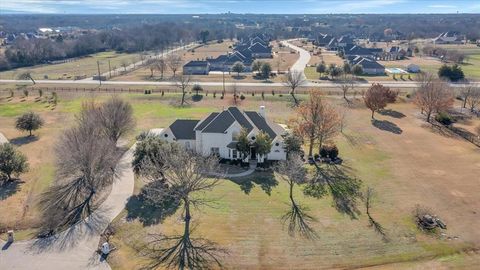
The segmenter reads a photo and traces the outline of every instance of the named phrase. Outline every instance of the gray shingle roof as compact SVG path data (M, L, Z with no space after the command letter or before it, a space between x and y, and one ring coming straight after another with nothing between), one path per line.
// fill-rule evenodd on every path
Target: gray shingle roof
M177 140L192 140L196 139L194 127L198 124L199 120L187 120L179 119L172 123L169 128L170 128L173 134Z
M207 67L209 63L206 61L192 61L188 62L188 63L183 66L185 67Z
M229 107L228 110L242 127L247 129L249 133L252 129L253 131L253 127L250 123L242 113L237 107Z
M207 126L219 113L215 112L213 112L206 118L202 121L196 126L195 130L201 130Z
M266 132L270 137L272 139L274 139L277 135L273 129L270 126L265 119L256 112L252 111L246 111L245 113L259 130Z
M209 133L223 133L233 124L235 120L233 116L227 111L223 111L208 124L202 131L202 132Z

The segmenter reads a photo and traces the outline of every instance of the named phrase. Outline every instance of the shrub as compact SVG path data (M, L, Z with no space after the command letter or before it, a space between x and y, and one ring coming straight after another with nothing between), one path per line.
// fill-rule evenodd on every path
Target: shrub
M161 96L164 96L164 91L162 89Z
M446 126L448 126L452 124L453 123L453 119L449 114L444 112L441 112L435 116L436 121Z
M264 93L263 90L261 94L262 100L264 100L265 96L264 98Z
M246 97L242 94L241 93L240 98L241 100L245 100Z
M3 177L1 177L3 174L8 181L12 181L12 175L18 176L20 174L28 170L28 165L26 157L22 153L15 149L12 144L7 143L3 143L5 144L0 144L0 179Z
M335 160L338 156L339 152L337 147L335 146L337 145L333 145L329 147L328 148L328 156L333 160Z
M23 92L24 96L27 97L28 97L29 93L30 92L26 89L24 89Z
M324 158L328 157L328 151L327 147L323 146L322 146L320 150L320 155L323 159Z
M39 98L40 97L44 96L43 95L43 90L42 89L38 89Z

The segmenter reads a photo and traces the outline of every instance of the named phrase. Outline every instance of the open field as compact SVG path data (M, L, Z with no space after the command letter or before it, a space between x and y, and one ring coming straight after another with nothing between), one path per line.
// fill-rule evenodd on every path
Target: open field
M30 72L34 79L45 79L45 74L48 79L73 79L77 76L83 76L90 77L98 74L97 61L100 61L100 73L108 72L109 68L108 63L110 60L111 69L120 68L122 63L125 62L129 65L140 60L140 54L136 53L137 54L118 53L110 51L94 54L65 63L39 65L31 67L20 68L7 71L0 72L0 79L17 79L20 74L26 71Z
M371 124L368 111L360 105L347 109L345 132L335 139L345 163L340 168L361 181L363 192L367 186L374 187L376 194L371 214L386 228L390 241L385 243L368 225L363 202L357 198L358 217L354 218L332 207L333 201L330 195L320 199L303 196L301 187L295 187L295 197L318 221L313 226L320 238L314 241L293 238L288 235L279 219L288 209L288 190L285 184L271 174L257 174L233 181L225 180L211 192L201 195L215 200L214 207L193 211L194 235L214 241L230 252L222 260L228 269L292 269L301 265L303 269L318 269L368 267L375 269L410 269L414 267L439 269L462 268L468 269L480 262L478 251L480 244L478 209L480 205L479 198L480 149L464 140L439 134L426 125L413 104L401 102L390 106L393 113L376 116L384 125L379 128ZM30 110L40 113L46 120L46 126L38 131L39 140L17 146L28 156L33 169L23 176L17 192L0 200L0 212L14 213L1 220L11 226L34 226L38 213L35 209L35 197L53 181L54 167L53 149L55 140L64 128L72 124L74 114L80 110L82 100L94 99L100 101L111 95L100 93L59 93L60 101L56 109L35 100L35 93L23 101L19 98L0 100L0 129L10 140L24 136L12 128L15 117ZM124 94L120 96L131 102L137 122L136 133L155 127L165 127L177 118L198 118L231 105L231 98L215 99L210 95L184 108L177 108L171 103L179 98L178 94ZM119 248L108 259L114 269L138 269L146 261L133 250L147 233L163 232L168 233L178 232L182 227L178 212L160 224L145 227L137 220L125 221L125 212L114 223L116 233L112 242ZM241 109L255 110L261 105L265 105L271 120L284 123L294 115L289 98L267 95L265 102L258 96L249 96L240 105ZM442 237L428 236L418 231L411 218L411 212L417 204L429 207L447 223L448 229ZM480 125L479 118L461 124L469 129ZM30 230L23 230L18 237L28 238ZM136 191L144 184L137 179ZM339 99L331 98L332 102L344 105ZM133 142L134 133L127 138Z

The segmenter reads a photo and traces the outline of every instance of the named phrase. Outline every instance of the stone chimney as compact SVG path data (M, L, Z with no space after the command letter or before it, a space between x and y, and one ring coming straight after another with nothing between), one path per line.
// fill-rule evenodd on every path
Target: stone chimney
M264 105L261 105L259 109L259 113L265 120L266 118L266 109Z

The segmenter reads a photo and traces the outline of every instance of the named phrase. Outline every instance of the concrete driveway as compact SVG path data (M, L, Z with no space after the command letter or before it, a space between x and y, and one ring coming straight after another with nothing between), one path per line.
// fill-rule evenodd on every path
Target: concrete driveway
M282 41L281 43L290 48L298 52L299 52L299 59L294 63L290 69L290 70L295 71L301 72L303 75L304 79L306 79L306 77L304 73L304 70L311 58L311 57L310 53L302 48L301 48L290 43L289 42L294 40L285 40L287 41Z
M66 231L46 239L15 242L9 246L2 240L0 240L0 269L12 269L39 270L46 269L51 270L60 269L64 270L89 269L110 269L110 267L96 252L98 244L100 240L100 235L106 228L111 221L123 210L128 199L132 195L134 188L134 174L131 167L131 162L133 158L133 152L135 145L123 155L123 156L117 165L116 170L118 174L113 184L111 192L99 208L88 218L83 222L74 226Z

